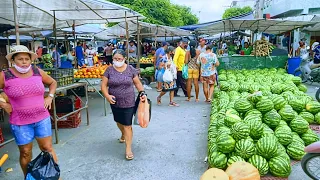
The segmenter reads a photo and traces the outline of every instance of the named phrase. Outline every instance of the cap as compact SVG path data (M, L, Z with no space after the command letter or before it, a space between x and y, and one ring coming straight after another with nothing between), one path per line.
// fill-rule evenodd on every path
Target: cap
M165 46L170 44L167 42L162 42L162 46Z

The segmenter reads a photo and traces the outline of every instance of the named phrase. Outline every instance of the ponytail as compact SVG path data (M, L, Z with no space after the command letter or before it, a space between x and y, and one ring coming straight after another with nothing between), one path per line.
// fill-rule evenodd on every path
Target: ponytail
M189 44L190 48L190 52L191 58L192 58L196 57L197 53L196 55L197 42L193 40L192 41L191 40Z

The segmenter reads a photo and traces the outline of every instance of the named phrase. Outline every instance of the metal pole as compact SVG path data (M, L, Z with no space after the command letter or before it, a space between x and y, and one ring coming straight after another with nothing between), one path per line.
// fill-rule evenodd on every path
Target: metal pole
M127 61L129 65L129 57L130 59L129 54L129 33L128 26L127 17L127 13L125 10L125 17L126 31L126 38L127 42L126 45L127 57Z
M140 51L141 47L140 42L140 27L138 19L138 16L137 19L137 68L140 68Z
M77 45L75 31L75 20L73 20L72 31L74 39L74 45L73 49L76 54L76 51L75 50ZM74 66L76 69L78 66L78 58L77 60L76 55L75 53L75 58L76 60Z
M12 0L13 4L14 21L15 25L16 41L16 45L20 45L19 29L19 24L17 16L17 9L16 0Z
M58 57L57 53L58 48L57 45L58 47L57 40L57 35L56 24L56 20L55 11L53 11L53 16L54 14L53 18L54 16L54 28L53 26L54 30L55 44L55 51L54 56L56 57L56 61L59 59L57 59ZM58 67L58 63L59 62L55 62L56 68Z

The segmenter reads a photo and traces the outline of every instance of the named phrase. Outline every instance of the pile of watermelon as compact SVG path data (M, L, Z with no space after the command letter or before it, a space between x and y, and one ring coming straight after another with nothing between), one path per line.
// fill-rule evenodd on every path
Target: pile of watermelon
M219 73L220 90L216 88L213 101L208 132L208 160L210 167L224 169L231 165L232 163L240 161L245 161L250 163L258 169L261 176L271 173L273 175L279 177L288 177L291 172L291 160L301 160L305 154L304 147L319 140L318 135L309 128L309 123L320 123L320 103L315 101L312 97L306 94L307 88L302 84L300 78L287 74L284 69L260 69L258 70L221 70Z

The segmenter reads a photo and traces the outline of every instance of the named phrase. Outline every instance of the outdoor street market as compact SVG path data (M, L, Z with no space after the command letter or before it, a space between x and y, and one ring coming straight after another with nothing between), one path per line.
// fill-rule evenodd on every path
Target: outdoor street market
M84 180L169 180L173 179L182 180L299 180L320 179L320 18L320 14L304 15L295 17L279 18L266 13L256 16L254 11L205 23L189 24L177 27L150 22L146 14L106 0L75 0L71 1L55 0L4 0L0 9L0 64L1 68L0 87L0 179L9 180L67 179Z

